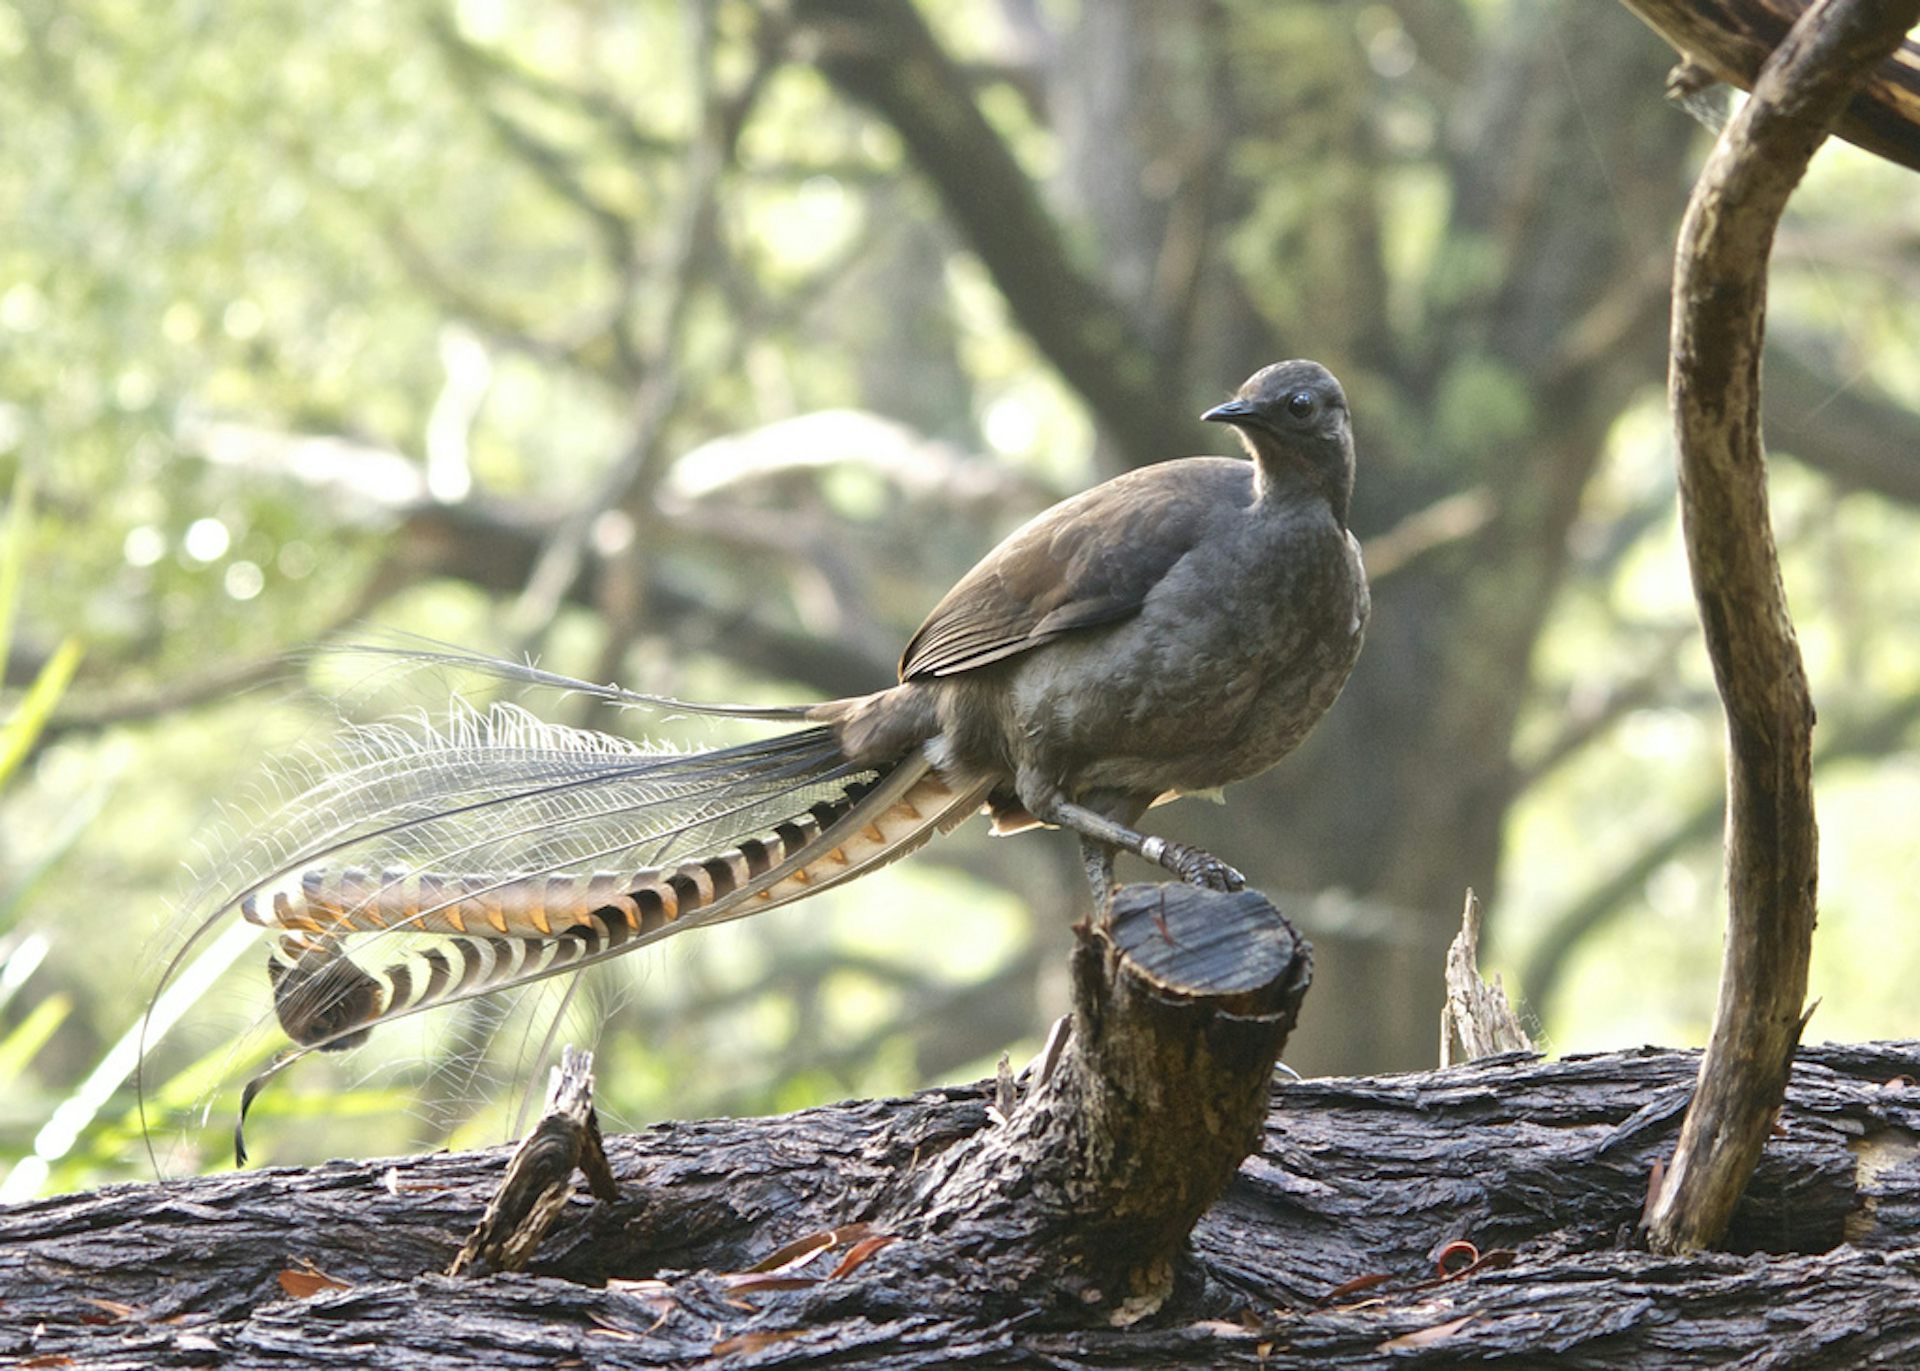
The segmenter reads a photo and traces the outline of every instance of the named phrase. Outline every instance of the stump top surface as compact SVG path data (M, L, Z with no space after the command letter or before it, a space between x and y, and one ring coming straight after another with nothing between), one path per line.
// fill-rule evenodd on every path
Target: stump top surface
M1282 976L1297 954L1296 938L1269 900L1256 891L1221 892L1185 884L1124 885L1115 894L1111 915L1110 937L1125 956L1154 983L1171 992L1192 995L1235 994L1263 989Z

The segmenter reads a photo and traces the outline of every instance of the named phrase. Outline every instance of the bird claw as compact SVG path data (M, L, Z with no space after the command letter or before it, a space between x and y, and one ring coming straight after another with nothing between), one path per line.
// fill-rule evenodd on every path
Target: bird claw
M1227 893L1238 892L1246 887L1245 877L1237 870L1206 851L1182 845L1170 845L1167 855L1167 864L1172 871L1187 883Z

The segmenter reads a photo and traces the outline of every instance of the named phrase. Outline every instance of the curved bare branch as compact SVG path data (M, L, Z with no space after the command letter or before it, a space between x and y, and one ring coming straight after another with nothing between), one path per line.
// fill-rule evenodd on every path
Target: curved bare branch
M1895 48L1920 16L1920 0L1828 0L1808 11L1765 65L1750 101L1727 127L1702 172L1680 233L1675 269L1670 388L1679 451L1682 522L1706 643L1727 714L1729 747L1727 853L1729 924L1716 1016L1696 1091L1667 1179L1649 1208L1650 1240L1661 1251L1686 1252L1710 1246L1722 1237L1768 1136L1801 1029L1816 905L1817 842L1811 781L1812 702L1786 602L1771 530L1760 419L1760 373L1768 261L1779 217L1831 123L1868 72Z

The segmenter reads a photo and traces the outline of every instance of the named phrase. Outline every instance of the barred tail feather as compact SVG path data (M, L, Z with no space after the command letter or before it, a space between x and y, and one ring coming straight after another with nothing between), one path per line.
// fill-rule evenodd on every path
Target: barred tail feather
M457 895L426 911L415 909L411 892L425 887L425 878L398 877L390 890L369 889L364 873L345 873L339 882L308 872L301 884L314 898L298 906L279 892L283 932L270 953L277 1014L289 1037L306 1049L354 1046L380 1023L433 1007L580 969L679 932L772 909L843 883L903 855L967 817L984 799L984 788L954 788L916 753L872 781L849 782L833 797L712 855L690 859L669 870L651 868L623 877L601 872L585 882L566 875L504 878L485 896ZM389 918L371 912L386 896L393 915L442 936L373 970L348 949L347 931L388 931ZM527 915L528 899L538 896L542 930ZM474 885L484 878L441 878L434 885ZM553 899L555 888L578 893L564 906ZM263 901L251 900L248 917L261 922ZM314 911L324 908L334 926L322 931ZM491 937L466 931L485 922L497 930ZM503 910L518 910L510 924Z

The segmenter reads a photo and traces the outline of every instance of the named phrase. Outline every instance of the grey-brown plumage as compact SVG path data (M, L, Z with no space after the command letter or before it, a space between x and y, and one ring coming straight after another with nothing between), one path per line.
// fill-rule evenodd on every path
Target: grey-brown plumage
M1316 362L1290 361L1266 367L1204 418L1236 426L1252 462L1206 457L1170 461L1128 473L1051 508L1008 537L948 593L911 640L900 663L901 685L873 696L821 706L813 717L834 723L850 756L875 760L917 747L957 785L987 780L997 828L1007 832L1038 821L1073 829L1082 837L1098 896L1105 894L1114 848L1135 851L1189 879L1232 889L1239 874L1210 856L1142 835L1132 827L1151 804L1184 793L1213 790L1264 771L1297 745L1337 697L1357 659L1370 606L1358 545L1345 527L1355 474L1350 418L1340 383Z

